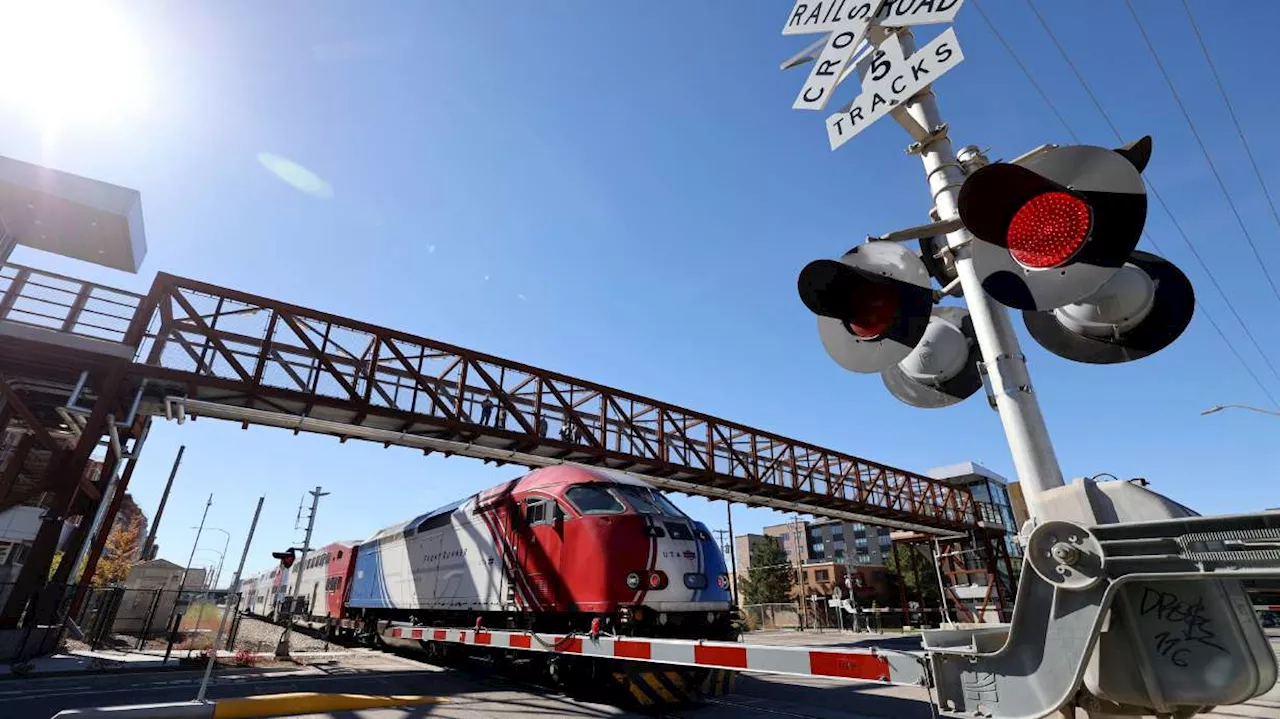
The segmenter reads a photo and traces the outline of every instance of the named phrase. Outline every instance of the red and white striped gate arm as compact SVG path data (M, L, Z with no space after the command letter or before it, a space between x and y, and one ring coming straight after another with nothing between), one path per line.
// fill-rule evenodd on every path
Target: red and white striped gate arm
M384 631L383 638L392 642L433 641L485 647L616 659L620 660L799 676L820 677L900 685L927 686L929 674L924 656L903 652L889 652L873 649L820 649L705 641L637 638L617 638L601 635L594 639L587 635L538 635L533 633L394 625Z

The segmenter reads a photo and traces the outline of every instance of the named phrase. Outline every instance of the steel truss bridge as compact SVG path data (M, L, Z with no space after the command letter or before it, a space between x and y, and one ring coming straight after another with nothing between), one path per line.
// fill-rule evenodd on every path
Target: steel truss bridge
M0 612L0 627L51 620L59 602L38 600L65 518L82 516L64 549L64 556L85 556L83 578L91 576L153 418L201 416L363 440L532 467L576 463L637 475L670 491L909 530L918 537L964 538L989 577L1013 577L1002 542L1007 529L995 509L976 501L967 488L583 380L405 333L161 272L145 296L11 263L0 266L0 422L5 429L7 462L0 478L0 510L40 496L50 511L13 590ZM1005 581L992 581L1002 615L1012 607L1012 587ZM62 561L48 586L65 585L75 562ZM104 443L108 449L100 471L87 472L94 449ZM79 605L84 587L60 606Z

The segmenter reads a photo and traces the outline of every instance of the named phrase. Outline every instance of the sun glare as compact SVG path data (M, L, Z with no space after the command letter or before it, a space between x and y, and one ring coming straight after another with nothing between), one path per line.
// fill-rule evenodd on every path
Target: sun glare
M99 0L0 0L0 28L4 29L0 47L0 107L27 114L47 132L71 125L100 125L122 121L142 110L146 101L145 65L138 43L117 5Z

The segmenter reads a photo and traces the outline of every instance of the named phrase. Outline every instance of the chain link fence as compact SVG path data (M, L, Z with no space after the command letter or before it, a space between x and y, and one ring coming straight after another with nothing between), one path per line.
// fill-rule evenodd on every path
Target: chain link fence
M42 618L22 617L18 626L26 628L9 631L0 642L15 645L1 648L6 656L35 656L66 648L156 653L167 657L176 652L181 656L210 649L228 601L232 604L232 612L218 649L223 650L270 651L284 628L239 615L237 595L222 594L214 598L200 590L148 589L113 586L88 589L76 612L70 612L75 593L74 586L43 586L27 606L27 613L42 612ZM242 624L247 621L254 625L247 636L241 637ZM8 594L13 586L0 584L0 595Z

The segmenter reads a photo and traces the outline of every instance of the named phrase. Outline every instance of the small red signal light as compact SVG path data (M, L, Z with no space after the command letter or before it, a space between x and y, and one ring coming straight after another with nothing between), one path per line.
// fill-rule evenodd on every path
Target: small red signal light
M1009 223L1007 234L1007 246L1013 258L1025 267L1039 269L1055 267L1069 261L1087 241L1092 223L1092 214L1088 203L1071 193L1054 191L1033 196L1016 211Z
M847 327L856 336L862 339L874 339L883 335L891 329L897 316L901 302L900 293L893 285L883 283L869 282L856 285L851 291L849 301L852 307L851 316L846 322Z

